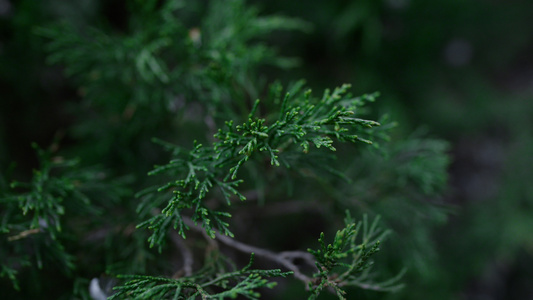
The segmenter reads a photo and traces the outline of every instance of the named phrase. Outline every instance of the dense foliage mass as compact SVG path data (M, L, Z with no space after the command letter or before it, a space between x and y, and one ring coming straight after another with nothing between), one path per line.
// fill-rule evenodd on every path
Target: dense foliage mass
M5 297L16 299L260 299L428 299L446 299L456 296L471 274L476 274L489 259L517 253L529 240L525 209L522 222L508 223L500 232L512 247L501 247L497 255L462 256L462 250L485 244L483 230L496 231L484 221L495 215L488 207L468 219L458 212L476 209L457 206L453 192L446 193L451 143L430 136L427 129L417 129L423 121L455 143L449 132L465 132L470 123L439 114L443 108L425 103L419 97L433 97L428 90L435 85L442 98L449 92L435 84L417 84L431 80L423 66L430 63L419 43L398 45L395 35L419 33L410 26L411 14L430 9L415 1L402 13L401 1L355 1L350 5L337 1L310 1L307 7L275 1L257 4L240 0L213 1L128 1L41 5L23 1L0 21L11 29L5 48L0 42L0 75L9 85L0 118L5 129L0 127L0 278ZM466 62L453 56L453 46L465 46L461 38L444 54L456 69ZM401 34L383 25L401 21L406 31ZM475 226L460 231L457 224L471 220ZM526 198L528 191L516 184L515 189ZM527 126L521 126L520 136L527 136ZM456 236L474 237L471 244ZM422 31L419 41L431 42ZM520 195L510 200L527 203ZM456 215L444 228L450 212Z

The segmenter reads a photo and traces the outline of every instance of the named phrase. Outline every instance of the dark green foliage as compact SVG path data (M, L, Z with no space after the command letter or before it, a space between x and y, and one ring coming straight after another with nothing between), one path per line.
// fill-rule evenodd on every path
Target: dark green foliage
M448 143L421 135L403 135L387 117L376 117L376 92L355 96L347 84L315 96L303 81L280 81L300 60L279 56L274 45L278 35L309 33L310 24L299 19L275 15L265 16L244 1L134 1L125 1L123 20L88 19L39 25L31 28L37 42L45 44L49 63L60 66L70 81L60 77L68 92L54 109L65 121L53 129L54 142L48 151L37 148L40 166L1 170L0 277L8 279L20 290L14 298L90 298L99 289L113 299L205 299L278 297L308 297L312 300L330 291L341 300L363 290L387 292L400 290L403 267L410 269L406 275L415 278L435 249L430 239L433 228L445 219L445 212L436 199L445 187ZM379 217L369 224L366 215L381 215L387 231L378 227ZM8 188L8 180L27 177L24 172L33 167L33 179L14 181ZM369 16L364 23L369 37L376 19ZM358 223L348 215L342 223L345 210L364 217ZM380 255L376 255L386 234L391 235ZM302 251L315 245L315 237L319 236L319 250ZM92 283L109 280L109 290ZM324 237L335 236L330 245ZM279 220L290 220L290 226Z
M254 9L246 9L242 1L231 1L227 3L210 2L201 16L196 19L191 17L197 14L199 8L190 1L166 1L159 9L154 2L132 2L132 17L128 34L114 34L94 28L82 30L64 23L38 29L36 33L51 40L46 49L51 53L47 61L64 65L66 74L74 79L78 87L77 91L83 98L83 104L71 108L82 120L72 128L72 135L79 139L83 146L79 150L88 152L86 156L91 157L110 148L111 160L135 165L136 147L130 149L131 144L146 148L145 143L151 139L156 132L159 137L168 137L168 128L176 123L176 116L183 120L188 117L186 108L195 103L200 111L199 119L208 115L218 121L220 116L234 118L239 114L245 114L247 97L258 97L261 87L257 85L254 70L261 65L272 65L289 68L291 60L277 55L274 49L257 40L274 30L305 30L308 26L304 22L279 16L259 17Z
M33 171L33 177L30 183L14 181L10 184L11 188L0 200L2 207L2 223L0 229L7 236L2 241L2 275L11 279L18 290L16 276L18 266L35 266L40 269L53 266L68 274L75 268L74 256L66 250L64 243L75 236L80 237L80 231L77 227L84 223L82 218L92 218L96 219L102 215L105 209L128 193L119 186L118 182L106 181L106 173L101 170L79 167L79 160L68 160L60 156L53 156L51 151L41 149L34 144L40 163L40 168Z
M381 230L378 226L379 218L376 218L369 226L366 214L362 222L355 223L348 211L345 221L346 227L336 233L333 243L326 245L323 232L319 238L320 250L308 250L316 259L316 265L319 271L314 275L315 279L310 284L311 295L308 299L315 299L320 294L322 290L329 287L333 289L339 299L346 299L346 292L341 288L344 286L348 287L353 286L364 289L379 291L395 291L402 288L403 285L397 283L403 275L401 273L392 279L379 283L372 282L372 274L370 274L370 268L372 264L371 257L378 252L380 243L390 232ZM357 235L362 231L361 243L357 242Z
M129 280L122 286L115 288L116 292L110 299L144 299L155 297L158 299L214 299L235 298L239 295L243 296L248 299L259 299L260 293L254 290L264 287L272 288L277 284L274 282L270 282L265 278L276 277L285 277L293 272L282 272L279 270L259 270L251 269L254 258L253 252L249 262L243 269L235 271L216 274L211 270L209 265L195 274L182 279L178 278L172 279L159 277L145 276L119 276ZM213 292L213 289L223 291Z
M263 152L270 160L270 165L290 168L295 160L308 153L310 143L317 148L324 147L335 152L332 138L342 142L372 142L357 135L366 133L364 129L381 125L376 122L355 117L365 98L353 98L346 94L348 85L344 85L333 92L326 91L320 100L312 99L310 90L302 94L297 89L293 89L295 96L288 92L281 102L281 110L269 114L279 115L279 119L271 120L268 127L265 118L254 117L260 102L257 100L248 117L248 121L240 125L234 126L232 121L226 122L226 129L220 129L215 136L217 140L211 148L197 144L193 150L187 153L178 148L173 149L174 158L167 165L159 166L148 174L163 174L177 179L157 188L151 188L139 194L143 198L143 203L139 210L145 216L162 202L168 202L159 214L140 224L139 227L147 227L155 231L150 238L151 246L163 243L166 231L173 226L185 238L184 226L181 215L184 210L192 209L192 221L200 221L209 235L214 238L213 226L227 235L233 236L222 217L231 217L229 213L222 211L213 211L204 204L206 196L214 188L219 189L227 205L231 205L231 197L235 195L241 200L247 199L236 189L242 180L237 178L237 172L250 158ZM168 194L169 200L153 194L154 191ZM280 99L270 99L275 103Z

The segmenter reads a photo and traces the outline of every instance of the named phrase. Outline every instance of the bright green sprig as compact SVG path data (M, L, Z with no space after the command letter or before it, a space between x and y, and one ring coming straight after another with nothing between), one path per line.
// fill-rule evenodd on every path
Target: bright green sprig
M219 229L222 233L231 236L233 235L229 230L229 224L221 218L232 216L227 212L215 211L205 205L204 200L214 187L218 187L229 205L231 203L230 198L235 195L244 201L244 196L238 192L236 188L241 181L223 181L218 179L219 175L214 167L213 150L205 147L200 144L196 144L193 150L188 153L173 152L179 157L172 160L166 165L157 167L148 175L165 174L181 178L175 181L170 182L156 189L150 188L139 193L137 197L143 197L144 201L139 208L139 213L148 210L155 204L166 204L161 213L138 225L138 227L145 227L155 230L149 240L151 246L161 245L168 230L173 226L184 238L187 227L182 220L182 212L189 209L193 211L192 220L196 222L201 221L204 228L213 239L215 235L215 228ZM154 197L154 192L170 196L166 201L161 198ZM159 202L152 202L153 199L159 199Z
M165 148L173 151L174 157L168 164L156 167L149 175L161 174L175 179L158 188L150 188L138 194L143 200L138 211L143 215L148 215L155 207L164 206L160 212L137 226L152 229L153 233L149 239L151 247L164 245L166 232L172 227L179 230L179 234L184 237L187 227L183 224L182 215L185 211L192 213L192 221L200 222L206 231L213 239L215 235L215 228L227 235L232 236L229 226L222 218L231 217L230 213L212 210L205 203L206 198L213 193L214 187L220 191L227 205L231 205L231 198L236 196L241 200L247 199L237 189L242 180L237 178L238 172L243 165L254 156L265 155L270 159L270 165L291 167L291 160L309 153L309 144L314 144L317 149L323 147L332 151L336 150L333 144L334 140L342 142L356 142L373 143L359 136L369 134L369 130L381 124L377 122L354 117L365 100L361 98L352 98L347 91L350 85L345 84L332 92L326 91L321 99L313 99L310 91L300 93L301 86L286 95L282 101L278 119L269 121L270 117L264 118L256 117L260 102L256 101L248 115L248 120L240 125L234 125L234 121L226 121L224 129L219 129L214 136L217 140L210 148L197 143L189 153L164 143Z
M121 299L125 298L132 299L215 299L235 298L240 295L248 299L259 299L260 295L257 289L266 287L273 288L277 282L271 282L266 278L277 277L285 277L293 273L291 272L282 272L278 269L270 270L263 270L251 269L254 259L253 252L249 262L245 267L240 270L219 274L205 273L201 272L191 276L175 279L171 278L133 275L119 276L130 280L120 286L113 288L117 292L108 299Z
M401 279L403 272L391 279L383 282L377 283L373 282L369 272L372 262L371 257L376 254L379 250L380 241L387 236L389 232L381 230L378 226L379 218L377 216L369 227L366 214L361 222L355 223L347 211L347 216L345 220L346 227L336 233L335 237L332 244L326 244L324 233L321 234L319 240L320 246L319 250L307 249L315 258L318 271L314 276L316 278L308 284L311 292L309 299L316 299L321 292L326 288L332 288L339 299L345 299L345 292L341 287L348 286L356 286L361 288L382 291L394 291L403 287L397 283ZM360 242L357 241L357 237L360 231L362 231L362 237Z
M238 169L256 152L267 152L270 159L271 165L280 166L280 152L293 152L286 149L292 145L300 145L304 153L308 153L311 142L317 148L324 147L332 151L336 150L333 146L333 139L343 142L362 142L370 144L373 142L354 133L365 134L364 128L369 129L380 125L378 122L351 117L356 114L361 103L361 98L350 98L347 92L350 85L346 84L338 88L331 94L327 89L321 100L313 101L310 89L302 94L296 89L294 95L287 93L282 102L278 119L274 121L269 127L265 118L253 118L260 101L256 101L246 123L234 127L232 122L227 122L225 131L221 129L215 136L220 141L214 144L218 157L236 160L235 165L230 168L230 179L236 179ZM290 163L285 159L283 159L284 166L290 167Z

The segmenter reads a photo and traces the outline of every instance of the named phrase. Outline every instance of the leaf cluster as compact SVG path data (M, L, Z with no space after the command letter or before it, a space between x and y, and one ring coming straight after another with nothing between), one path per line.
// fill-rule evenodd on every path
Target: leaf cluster
M120 276L121 278L128 279L126 283L115 288L116 293L108 299L147 299L151 298L164 299L215 299L236 298L241 295L247 299L259 299L260 293L256 289L263 288L273 288L277 282L271 282L266 278L277 277L286 277L293 272L282 272L278 269L267 270L251 269L254 259L254 254L252 253L249 263L240 270L218 274L214 272L210 272L209 267L199 270L197 274L181 278L171 278L135 275L125 276Z
M96 163L108 162L137 171L153 165L153 161L143 164L134 158L141 155L139 148L150 148L149 141L154 135L168 140L175 138L175 125L189 122L198 127L198 120L205 118L216 120L230 118L246 113L248 98L257 98L262 86L257 83L255 70L260 66L271 65L278 67L288 67L294 64L291 59L280 57L272 46L267 43L268 36L275 30L306 30L309 26L304 22L278 15L259 16L257 10L248 8L242 0L201 2L188 0L169 0L159 4L154 1L128 1L129 14L128 27L121 31L111 30L105 27L78 28L65 22L37 28L36 33L45 38L49 63L63 66L66 74L76 83L76 92L82 99L78 105L67 104L67 112L78 120L69 130L69 135L77 139L78 145L74 150L74 156L80 155Z
M362 221L356 223L347 210L345 221L346 227L341 230L337 231L332 244L326 244L324 233L321 233L319 240L320 246L319 250L307 249L316 259L316 265L319 271L314 275L315 279L308 284L311 292L309 299L316 299L321 292L327 288L332 289L339 299L345 299L346 293L342 287L356 287L373 290L382 291L395 291L403 287L398 282L403 274L401 273L394 277L386 281L380 282L374 282L370 269L373 263L371 259L379 250L380 242L390 233L387 229L385 231L378 227L379 217L376 217L370 225L365 214ZM358 234L362 232L361 241L358 241Z
M182 222L183 211L190 211L193 222L200 221L208 234L214 238L214 227L227 235L233 236L228 225L222 218L231 216L228 212L211 210L206 203L206 198L212 189L217 188L228 206L231 205L231 197L236 196L241 200L247 199L236 189L243 179L237 179L238 170L250 159L256 156L267 156L272 166L283 166L290 169L295 156L305 156L313 144L317 149L323 147L332 151L336 150L333 144L334 139L341 142L355 142L373 143L359 135L370 135L369 129L379 126L379 122L358 118L359 107L366 101L359 97L352 97L347 91L350 85L344 85L332 92L326 91L321 99L312 98L310 90L300 94L296 88L295 94L287 93L279 107L278 118L272 123L263 118L255 117L260 101L256 101L248 116L248 120L242 124L235 126L233 121L227 121L225 129L220 129L214 136L217 140L209 147L205 147L201 144L196 144L192 151L185 152L180 148L165 144L167 148L172 149L174 158L167 165L157 166L149 175L163 174L167 177L178 177L160 187L150 187L137 195L143 199L138 211L143 215L147 215L158 205L165 205L161 212L142 223L137 227L146 227L154 231L150 239L151 246L163 244L167 231L173 226L185 238L186 225Z
M1 212L2 221L0 226L2 249L2 268L1 277L6 276L12 280L15 287L18 287L16 276L21 267L33 265L40 269L47 263L56 267L66 274L70 273L75 267L73 254L67 250L65 244L76 235L78 228L71 226L86 217L98 217L109 204L117 201L125 192L118 184L106 180L106 173L96 168L85 168L80 166L77 159L65 159L60 156L52 156L52 151L42 149L33 144L39 158L40 168L33 171L33 176L30 182L13 181L10 185L11 190L0 198Z
M274 30L307 30L309 25L299 20L275 15L269 16L259 16L257 10L246 7L242 0L234 0L222 2L212 1L202 5L194 1L174 0L157 5L156 1L131 1L130 8L132 16L125 33L111 33L107 30L92 28L81 31L66 23L40 28L36 32L50 40L47 47L51 54L48 59L50 63L65 65L66 74L75 78L81 86L80 90L85 100L106 111L121 114L128 107L137 113L150 112L154 113L175 112L183 105L178 98L200 100L205 105L216 105L230 100L229 96L236 96L235 92L245 86L253 87L247 77L252 76L249 72L264 64L273 64L279 66L289 66L291 59L280 57L272 47L262 41Z

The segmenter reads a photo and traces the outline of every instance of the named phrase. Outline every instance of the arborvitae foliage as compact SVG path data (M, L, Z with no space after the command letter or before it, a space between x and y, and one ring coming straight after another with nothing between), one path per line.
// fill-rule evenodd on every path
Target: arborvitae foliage
M130 1L129 27L122 32L73 26L65 23L40 27L34 31L48 42L49 62L62 65L76 88L80 100L67 104L65 110L75 117L70 127L58 131L58 138L46 151L36 146L40 164L29 183L14 181L9 189L2 179L2 241L2 277L10 279L20 295L37 298L60 282L63 287L49 297L133 299L205 299L279 297L295 284L303 292L285 296L315 298L327 291L342 299L349 298L350 288L392 292L401 288L402 266L412 267L419 259L413 252L430 253L433 247L425 245L433 217L442 219L443 212L426 199L437 196L445 184L446 143L413 136L399 142L388 137L395 124L382 117L379 122L372 120L371 106L379 94L352 95L348 84L316 94L302 80L283 84L261 75L262 65L290 68L298 61L280 57L265 41L276 30L309 30L306 22L280 16L262 16L241 1L168 1ZM389 230L379 229L379 213L397 236L394 246L408 240L409 245L381 257L383 264L370 268ZM279 282L284 282L279 291L269 291ZM285 214L291 217L282 224L278 219ZM358 223L350 215L361 216ZM36 277L41 284L33 286Z

